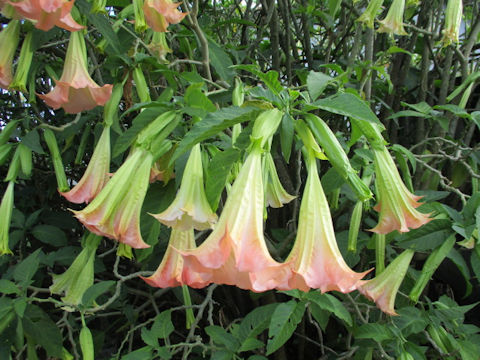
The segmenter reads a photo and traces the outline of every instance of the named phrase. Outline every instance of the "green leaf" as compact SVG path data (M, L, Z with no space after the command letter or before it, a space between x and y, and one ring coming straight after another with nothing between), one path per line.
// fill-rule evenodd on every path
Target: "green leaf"
M209 46L208 48L209 50L210 60L212 65L217 73L221 79L225 80L228 82L232 82L235 72L230 68L233 64L231 59L227 53L215 42L209 38L208 42Z
M256 308L248 314L245 317L240 324L238 335L238 339L241 343L238 352L247 351L246 349L250 346L251 339L255 338L258 335L266 329L267 329L270 323L270 320L275 309L279 305L275 304L268 304Z
M8 295L9 294L20 294L20 291L16 285L12 282L8 280L4 279L0 279L0 293Z
M95 284L91 286L87 289L83 295L82 299L82 303L85 307L89 307L92 306L94 301L102 294L108 291L116 282L113 280L109 280L107 281L103 281Z
M423 113L411 110L404 110L395 113L388 117L387 119L393 119L401 117L417 117L424 118L427 116Z
M23 144L38 154L43 154L45 153L41 145L40 141L40 137L37 129L33 129L33 130L28 132L22 139L21 143Z
M464 297L466 297L470 295L472 291L472 285L469 280L470 280L471 276L470 271L463 257L456 249L452 248L447 256L457 267L461 273L465 281L466 288L465 292Z
M104 36L107 41L108 46L109 46L114 50L114 54L118 54L122 52L119 39L117 35L113 30L112 24L110 22L104 15L100 14L93 14L88 11L84 13L86 13L89 21L89 23L93 24L96 29Z
M432 110L432 109L429 104L425 102L421 102L416 104L410 104L405 102L401 102L402 105L406 107L409 107L414 110L424 114L424 116L428 116Z
M154 348L159 346L158 339L159 338L155 337L151 331L147 330L147 328L143 327L141 330L141 337L144 343L153 347L155 347Z
M355 338L362 339L372 339L379 342L393 338L393 335L388 327L385 325L373 323L365 324L354 330Z
M240 345L237 339L231 334L226 331L226 330L219 326L212 325L205 327L205 331L210 337L212 341L218 345L223 345L227 349L231 351L236 351Z
M412 152L403 146L398 144L395 144L390 147L393 151L397 151L402 153L406 155L412 166L413 171L415 174L416 168L416 160Z
M262 110L256 108L248 107L243 108L232 106L208 114L204 119L196 123L192 128L185 136L179 144L172 157L170 163L173 163L176 159L187 151L196 144L215 135L229 127L242 122L255 119Z
M211 357L210 360L231 360L233 357L234 353L228 350L217 350L213 352Z
M471 117L470 116L466 110L465 112L465 109L459 106L451 104L448 104L444 105L437 105L433 107L434 109L438 110L442 110L451 112L457 116L467 118Z
M437 247L444 242L447 237L452 233L451 228L452 222L447 219L435 219L417 229L412 229L407 233L400 235L397 239L399 246L405 249L410 248L414 249L417 251L422 251L431 250Z
M171 318L171 310L166 310L161 313L157 315L151 328L151 333L157 337L157 338L166 339L169 337L174 330L174 327Z
M332 77L320 72L310 71L307 78L307 88L309 92L310 96L312 100L316 100L323 92L329 83L336 81Z
M42 249L38 249L30 255L15 267L13 274L14 279L19 282L28 282L32 279L38 268L40 261L39 256L44 253L40 250Z
M283 90L283 86L281 84L278 79L278 72L271 70L266 73L264 73L258 69L258 66L254 65L234 65L233 68L241 70L247 71L257 76L260 80L264 82L267 87L277 96Z
M331 314L331 312L323 309L315 303L313 301L310 305L309 303L309 309L313 317L318 323L323 331L325 331Z
M305 310L305 302L298 302L294 300L290 300L289 302L283 303L277 306L272 316L269 327L269 337L267 345L267 356L279 349L291 336L301 321Z
M209 203L214 212L217 209L220 197L224 189L229 174L233 165L240 158L240 151L234 148L230 148L226 150L218 153L212 158L209 164L206 179L205 191Z
M152 348L149 346L145 346L126 355L121 358L123 360L149 360L153 359L152 354Z
M374 123L380 127L380 131L384 129L384 126L366 103L355 95L348 93L340 93L327 98L318 100L310 105L312 105L326 111L345 116L372 123Z
M36 225L31 231L32 235L37 239L44 243L57 247L67 246L67 238L64 232L57 227L50 225Z
M422 311L414 307L405 307L396 311L400 315L392 318L392 320L395 324L402 332L403 335L407 337L412 334L416 334L422 332L428 326L428 322Z
M317 305L322 309L332 312L336 317L344 321L348 326L352 326L353 322L350 314L341 302L335 297L329 294L322 294L319 292L314 291L307 294L306 298Z

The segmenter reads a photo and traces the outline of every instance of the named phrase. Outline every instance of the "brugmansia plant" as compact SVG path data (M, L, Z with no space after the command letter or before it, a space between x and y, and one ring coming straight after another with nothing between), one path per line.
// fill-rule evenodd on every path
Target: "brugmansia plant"
M477 47L480 19L476 5L459 1L424 3L403 0L230 2L226 1L116 0L0 0L0 164L3 181L0 209L0 359L55 359L359 359L479 359L480 331L475 305L479 303L480 253L479 119Z

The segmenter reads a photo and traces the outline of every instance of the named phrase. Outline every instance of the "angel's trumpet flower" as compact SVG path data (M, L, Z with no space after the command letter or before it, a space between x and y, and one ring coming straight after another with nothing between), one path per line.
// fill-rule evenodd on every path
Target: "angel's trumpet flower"
M459 35L462 18L463 9L463 5L462 0L449 0L447 4L445 15L445 23L443 31L442 29L443 36L442 41L445 47L453 43L459 43Z
M345 293L355 290L360 279L368 272L356 273L346 264L337 246L330 210L320 182L315 158L308 155L308 175L301 203L296 241L292 250L285 262L291 264L293 273L289 283L289 287L307 291L311 288L318 288L323 292L335 290Z
M167 32L167 27L171 24L176 24L182 21L187 14L181 12L177 9L180 3L175 3L170 0L145 0L143 8L145 19L147 23L154 31L159 32Z
M185 231L173 228L170 237L169 244L162 261L153 275L149 277L142 277L149 285L162 288L180 286L186 283L195 288L201 288L207 286L210 282L201 277L204 275L208 280L211 275L194 272L191 268L184 266L184 261L182 256L177 250L192 249L196 247L193 228Z
M279 208L296 198L288 193L287 192L282 185L278 176L273 158L270 152L267 152L264 159L264 166L266 173L267 182L266 187L266 200L268 205L273 208Z
M150 173L153 157L150 152L138 147L133 149L131 154L100 192L86 208L80 211L73 211L78 220L83 223L86 228L93 233L113 239L130 246L134 248L147 248L150 246L143 241L140 231L140 213L148 187Z
M204 188L203 175L203 169L201 156L200 143L193 147L184 171L180 188L173 203L164 211L158 214L152 214L157 220L166 225L173 228L185 231L193 227L198 230L204 230L212 228L217 219L216 215L211 209L206 196Z
M421 213L415 209L422 204L418 202L421 196L416 196L410 193L404 184L397 169L393 160L385 146L373 148L375 167L377 195L378 203L374 209L380 213L378 225L370 230L377 233L386 234L395 230L402 232L407 232L411 229L418 228L431 220L427 214Z
M44 95L39 95L48 105L55 109L62 107L67 113L77 113L83 111L92 109L98 105L103 106L110 98L112 91L112 84L107 84L101 87L94 82L88 73L85 43L83 36L80 32L75 32L70 34L70 40L66 55L63 72L60 80L56 81L56 86L52 91Z
M108 126L103 129L102 134L96 146L89 164L84 174L77 184L69 192L59 192L69 201L75 203L89 203L103 188L108 180L108 175L110 164L110 127Z
M378 30L380 32L384 32L399 35L408 35L404 28L403 23L403 17L405 4L405 0L393 0L388 12L384 20L380 21L380 26Z
M368 27L373 29L374 28L374 24L375 18L381 7L383 3L383 0L370 0L370 1L366 9L362 14L357 20L357 21L362 22Z
M12 20L0 33L0 49L2 49L0 52L0 88L8 89L13 77L12 68L13 59L16 51L19 40L20 22L17 20Z
M14 190L14 181L9 181L7 188L5 192L1 201L0 208L0 256L6 254L13 254L9 248L9 233L11 217L13 208Z
M163 62L166 61L166 56L167 54L172 52L172 51L169 47L165 34L165 32L157 32L155 31L152 37L152 40L148 47L153 54L160 60Z
M73 32L83 29L84 27L76 22L72 17L70 13L74 4L74 1L62 0L22 0L18 1L9 1L9 4L15 8L16 12L25 18L32 21L36 28L45 31L52 29L55 25L66 30Z
M390 263L384 271L371 280L363 281L361 283L358 287L358 291L376 303L379 308L384 312L391 315L397 315L394 309L395 299L397 293L407 271L414 252L413 250L406 250L394 260Z

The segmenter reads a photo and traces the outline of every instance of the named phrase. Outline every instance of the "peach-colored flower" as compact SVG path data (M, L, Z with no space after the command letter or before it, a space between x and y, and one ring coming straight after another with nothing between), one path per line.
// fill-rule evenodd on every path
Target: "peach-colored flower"
M395 259L384 271L371 280L363 281L361 283L358 287L358 291L376 303L379 308L384 312L391 315L398 315L394 309L395 297L407 271L414 252L413 250L406 250Z
M265 291L276 287L287 286L291 273L288 264L276 262L270 255L266 246L263 231L264 190L262 180L261 157L261 148L258 142L252 149L232 187L218 222L213 231L203 243L196 249L182 252L187 266L191 267L194 271L206 274L211 273L211 282L222 284L236 285L241 288L256 291Z
M375 167L377 195L378 203L374 209L379 212L379 224L370 231L386 234L395 230L402 232L407 232L411 229L418 228L431 220L428 214L421 213L415 209L422 204L417 201L422 197L411 194L406 187L403 182L393 160L386 147L373 147Z
M186 283L195 288L201 288L206 286L210 283L209 279L210 275L192 271L192 269L184 265L184 261L182 255L176 250L192 249L196 247L193 228L185 231L173 228L170 236L169 245L160 264L154 274L149 277L142 277L149 285L162 288L180 286Z
M173 202L166 210L158 214L152 214L158 221L170 227L186 231L191 228L199 230L204 230L212 228L218 217L211 209L206 196L204 188L203 175L203 169L201 155L200 144L196 144L192 149L184 171L180 188Z
M143 241L140 230L140 214L144 199L148 188L150 171L153 159L152 153L141 148L135 148L126 160L100 192L86 208L80 211L73 211L78 220L82 222L87 229L96 234L107 237L128 245L134 248L147 248L150 246Z
M76 22L72 17L70 13L75 1L61 0L22 0L17 2L11 1L7 2L14 7L18 14L33 22L36 28L44 31L48 31L55 26L57 26L69 31L77 31L83 29L84 27Z
M323 292L335 290L345 293L355 290L360 279L368 272L356 273L346 264L337 246L330 210L320 182L315 157L309 156L308 161L308 175L302 199L299 216L299 221L296 240L293 248L286 260L292 267L293 274L289 282L289 288L307 291L311 288L318 288Z
M12 64L19 40L20 21L16 20L12 20L0 33L0 49L2 49L0 52L0 88L8 89L13 77L12 70Z
M176 24L182 21L187 14L180 12L177 8L182 3L175 3L170 0L146 0L143 7L146 22L154 31L159 32L166 32L168 25L172 24Z
M108 175L110 164L110 126L104 128L101 136L96 146L89 164L84 174L78 183L69 192L61 192L59 193L69 201L75 203L89 203L102 189L108 180Z
M67 113L77 113L83 111L92 109L98 105L103 106L110 98L113 86L108 84L101 87L94 82L88 73L86 51L83 35L79 32L71 33L69 45L67 51L63 72L60 80L56 81L56 86L52 91L45 95L39 95L48 105L55 109L62 107Z

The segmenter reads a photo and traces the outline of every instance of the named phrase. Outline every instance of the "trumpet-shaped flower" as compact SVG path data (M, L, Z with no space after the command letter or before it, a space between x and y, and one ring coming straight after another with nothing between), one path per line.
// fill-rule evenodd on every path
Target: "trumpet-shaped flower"
M39 95L47 104L55 109L62 107L67 113L77 113L83 111L92 109L98 105L103 106L109 100L112 90L112 85L108 84L101 87L94 82L88 73L86 52L84 39L82 34L78 32L71 33L69 45L67 51L63 72L60 80L56 81L56 86L52 91L45 95Z
M166 210L158 214L152 214L158 221L170 227L185 231L193 227L198 230L204 230L212 228L217 219L216 215L211 209L206 196L204 188L203 175L203 169L201 156L200 143L193 147L184 171L180 188L174 201Z
M169 47L166 39L165 32L157 32L155 31L153 35L151 43L147 46L150 50L158 59L162 61L166 61L166 56L167 54L172 52L172 51Z
M109 178L108 174L110 165L110 127L105 127L93 153L91 160L84 174L78 183L69 192L61 192L59 193L69 201L75 203L88 203L102 190Z
M447 4L445 15L445 23L443 31L442 29L443 36L442 41L445 47L453 43L459 43L459 34L462 18L463 9L463 5L462 0L449 0Z
M411 194L406 187L403 182L392 158L389 153L387 148L383 146L382 148L373 148L374 156L377 194L378 202L374 209L379 212L379 224L370 231L378 233L386 234L395 230L402 232L408 232L409 228L414 229L419 227L430 221L429 215L421 213L415 209L422 204L417 201L422 197Z
M384 32L399 35L408 35L404 28L403 23L403 17L405 4L405 0L393 0L388 12L384 20L380 21L380 26L378 30L380 32Z
M0 256L6 254L13 254L9 248L9 231L12 212L13 208L14 190L14 181L10 181L4 194L0 206Z
M127 159L108 182L100 192L86 208L80 211L73 211L78 220L83 223L87 229L96 234L117 240L134 248L147 248L150 246L143 241L140 231L140 214L144 198L148 188L151 164L152 165L153 157L151 153L141 148L135 148Z
M266 246L263 231L264 187L263 189L261 162L262 151L258 141L252 149L232 187L218 222L213 231L203 243L196 249L182 252L187 266L200 273L211 274L211 282L222 284L236 285L241 288L256 291L264 291L286 285L291 274L288 264L278 263L271 257Z
M368 271L363 273L356 273L346 264L337 246L333 225L327 200L323 191L318 174L315 158L309 156L308 165L308 175L301 203L296 241L285 263L291 263L293 274L289 282L289 288L307 291L311 288L318 288L323 292L335 290L345 293L355 290L359 281Z
M62 28L69 31L77 31L83 29L84 27L76 22L72 17L70 13L75 1L61 0L21 0L19 1L10 1L9 4L13 6L18 14L33 22L36 28L44 31L48 31L55 26Z
M146 22L154 31L159 32L167 32L167 27L171 24L176 24L182 21L187 14L181 12L177 9L180 3L175 3L170 0L145 0L143 8Z
M207 279L211 278L210 274L204 274L192 271L192 269L184 265L184 259L178 250L192 249L196 247L193 228L186 231L172 228L168 247L160 264L154 274L149 277L142 277L149 285L160 288L181 286L186 283L195 288L201 288L206 286L211 282Z
M282 185L279 179L272 156L270 152L267 152L264 160L265 160L264 166L267 173L266 175L267 179L266 194L266 198L267 204L271 207L275 208L279 208L293 200L296 197L288 194Z
M391 315L397 315L394 309L395 299L397 293L407 271L414 252L413 250L406 250L394 260L390 263L384 271L371 280L363 281L361 283L358 287L358 291L376 303L377 305L382 311Z
M12 64L19 40L20 21L16 20L12 20L0 33L0 48L2 49L0 52L0 88L8 89L13 77L12 68Z
M357 20L357 21L362 22L368 27L373 29L374 28L374 24L375 18L381 7L383 3L383 0L370 0L370 1L366 9L362 14Z
M66 294L62 297L62 301L70 305L77 305L81 303L84 292L91 286L93 285L94 279L94 263L96 251L102 238L94 234L89 234L85 240L85 246L67 270L62 275L53 275L53 283L50 287L50 292L56 294Z

